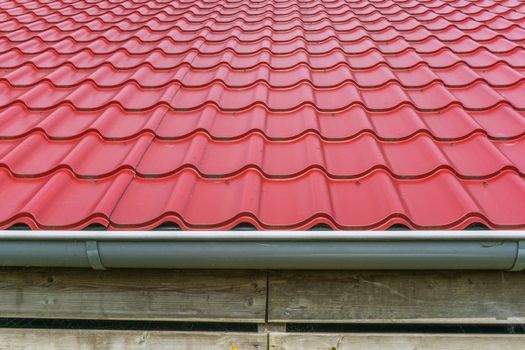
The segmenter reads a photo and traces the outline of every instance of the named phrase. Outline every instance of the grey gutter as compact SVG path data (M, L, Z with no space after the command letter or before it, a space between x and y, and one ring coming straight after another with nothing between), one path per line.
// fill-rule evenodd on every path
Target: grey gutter
M268 231L41 231L8 231L0 231L0 266L80 267L90 267L95 269L114 268L267 269L472 269L523 270L525 266L525 231L324 231L320 232Z

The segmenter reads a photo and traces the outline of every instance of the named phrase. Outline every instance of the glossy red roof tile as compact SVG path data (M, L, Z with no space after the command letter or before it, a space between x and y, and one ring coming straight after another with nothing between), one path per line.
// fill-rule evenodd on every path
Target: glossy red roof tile
M117 174L101 179L93 180L78 179L66 170L59 170L47 175L28 178L15 176L3 168L0 172L0 201L9 205L2 205L0 209L0 227L7 227L15 222L28 224L31 228L62 229L78 229L94 223L105 225L109 223L109 217L132 178L134 174L130 171L123 171Z
M0 207L0 229L22 222L35 229L79 229L95 223L114 229L152 229L168 220L188 229L227 229L245 221L261 229L304 229L320 223L339 229L383 229L398 223L417 229L455 229L477 222L499 229L525 228L525 3L514 0L427 0L293 0L173 0L5 0L0 7L0 202L10 204Z
M383 171L377 171L359 180L332 180L316 169L296 178L281 180L270 180L263 177L258 171L250 170L231 178L221 179L204 179L189 169L179 174L158 179L147 179L137 178L126 191L111 218L113 228L155 227L164 221L173 221L186 228L197 228L232 227L241 222L249 222L260 228L307 228L313 223L323 223L339 229L356 229L385 228L393 224L400 223L416 228L440 227L445 228L460 228L474 221L482 222L494 227L508 228L520 227L525 219L525 212L515 204L525 201L525 183L520 176L512 172L505 172L486 181L474 180L461 180L446 170L423 179L397 181Z

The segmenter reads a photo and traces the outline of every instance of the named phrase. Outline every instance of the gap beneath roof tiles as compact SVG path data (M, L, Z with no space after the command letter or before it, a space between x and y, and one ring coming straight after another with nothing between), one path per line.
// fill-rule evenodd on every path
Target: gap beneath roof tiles
M155 231L177 231L181 230L180 226L173 222L165 222L153 229ZM231 231L257 231L257 228L253 225L249 223L240 223L231 229ZM317 224L306 230L309 231L334 231L329 225L325 224ZM464 230L468 231L473 230L490 230L487 226L481 223L473 223L466 227ZM395 224L386 229L386 231L408 231L411 229L405 225L401 224ZM87 230L90 230L88 226Z
M161 224L153 229L153 231L179 231L181 230L180 226L173 222L168 221ZM231 229L231 231L257 231L256 227L249 223L240 223ZM490 230L490 228L481 223L472 223L463 230L468 231L480 231ZM83 231L106 231L108 228L98 223L92 224L84 228ZM334 231L329 225L323 224L317 224L307 230L308 231ZM386 231L409 231L410 228L402 224L395 224L386 229ZM7 228L7 230L32 230L28 225L21 223L17 223Z
M152 230L157 231L177 231L181 230L180 226L173 222L164 222ZM257 228L253 224L243 222L234 227L229 231L257 231ZM317 224L306 230L309 231L334 231L329 225L323 224ZM407 226L399 224L395 224L387 229L387 231L410 230Z
M6 230L17 231L24 231L33 230L26 224L21 223L17 223L7 228Z

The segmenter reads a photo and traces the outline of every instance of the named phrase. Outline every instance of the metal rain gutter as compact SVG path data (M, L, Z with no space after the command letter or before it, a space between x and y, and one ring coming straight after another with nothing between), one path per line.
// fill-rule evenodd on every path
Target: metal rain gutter
M302 231L76 231L53 231L8 230L0 232L0 266L78 267L90 267L96 269L121 268L245 269L474 269L523 270L525 266L525 231Z

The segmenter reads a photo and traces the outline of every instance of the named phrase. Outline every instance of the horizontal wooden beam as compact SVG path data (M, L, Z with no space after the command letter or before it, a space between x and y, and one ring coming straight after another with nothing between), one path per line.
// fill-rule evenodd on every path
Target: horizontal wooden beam
M119 270L97 271L86 269L33 269L0 269L0 317L80 319L112 319L182 321L247 322L261 323L265 321L266 303L266 273L261 271L251 271L145 270Z
M110 350L139 350L150 349L154 350L173 349L188 350L192 349L227 350L267 350L267 335L255 333L223 333L144 331L118 331L96 330L63 330L21 329L0 329L0 350L60 350L83 349Z
M274 271L269 274L269 293L268 318L269 322L348 323L483 323L525 323L525 299L522 294L525 289L525 273L489 271Z
M283 333L279 334L270 334L269 341L269 350L276 350L314 349L339 350L381 350L385 349L396 350L416 349L435 350L466 350L470 349L483 350L495 349L502 350L520 350L524 348L525 340L525 335L479 335L445 334L438 335L432 334L320 334Z
M456 324L525 323L525 300L522 296L525 289L525 273L489 271L273 271L269 272L249 270L222 271L218 270L121 270L95 271L87 269L37 269L9 268L0 270L0 317L25 318L155 320L167 321L281 323L441 323Z
M366 349L371 350L391 349L396 350L415 349L438 350L465 350L469 349L486 350L492 349L505 350L521 350L525 341L525 335L476 335L454 334L339 334L287 333L233 333L146 331L73 330L40 329L0 329L0 350L30 350L34 349L49 350L89 349L106 350L129 350L150 349L154 350L173 349L188 350L192 349L227 350L293 350L297 349L356 350Z

